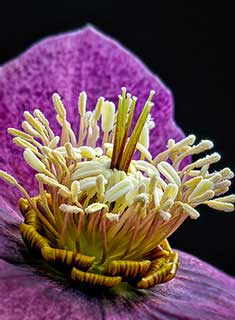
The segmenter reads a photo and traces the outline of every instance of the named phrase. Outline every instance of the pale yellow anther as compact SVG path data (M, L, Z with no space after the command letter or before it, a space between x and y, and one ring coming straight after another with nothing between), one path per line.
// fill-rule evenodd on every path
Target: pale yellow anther
M40 133L43 134L44 132L44 128L43 126L38 119L33 117L30 113L31 112L25 111L24 114L25 119L29 122L30 125Z
M98 166L91 166L89 169L85 168L78 168L72 175L72 179L75 180L83 179L84 178L93 176L95 177L100 174L101 174L104 168L102 166L96 165Z
M109 133L113 128L115 117L115 105L111 102L107 101L103 103L101 111L102 118L101 119L101 123L102 129L104 133Z
M231 168L225 168L221 170L220 173L222 175L223 179L232 179L234 177L234 173L229 169Z
M60 137L59 136L55 136L55 138L54 136L48 145L49 148L53 149L57 148L57 146L60 140Z
M67 168L66 164L66 160L65 159L56 149L54 151L52 148L51 153L55 160L59 163L65 168Z
M78 195L80 192L81 191L80 184L78 181L73 181L71 185L71 189L72 197L73 202L76 202L77 200Z
M209 177L209 180L214 183L216 183L220 181L221 181L222 177L222 176L219 172L215 172L212 176Z
M38 138L39 137L40 139L41 135L41 134L30 125L27 121L23 121L22 123L22 127L26 133L27 132L30 135Z
M35 175L36 178L39 182L43 182L42 183L52 187L63 187L62 185L58 183L58 181L54 179L49 177L44 174L43 174L40 173Z
M188 180L184 183L184 186L188 188L196 187L198 184L198 183L202 181L204 179L200 176L195 176L197 177L194 177Z
M32 150L35 154L39 154L38 149L29 142L19 137L15 137L13 140L14 143L19 146L25 149L28 148Z
M60 118L61 116L61 119L65 120L66 118L66 111L60 97L57 93L54 93L52 96L52 100L57 114L58 114Z
M159 178L159 173L156 167L150 163L146 161L141 160L137 160L132 162L136 167L138 171L139 170L147 173L152 176L153 175L157 175Z
M6 182L11 185L16 186L18 183L16 179L6 172L2 170L0 170L0 179L4 180Z
M203 177L206 177L204 176L208 174L209 165L208 164L203 166L202 167L200 171L200 175Z
M82 146L78 148L78 149L81 154L81 155L83 158L92 159L96 157L96 153L94 149L90 147L86 146Z
M172 215L168 212L163 210L160 210L159 212L160 216L164 219L162 220L169 221Z
M188 204L186 203L181 203L181 205L184 211L189 215L191 219L198 219L200 215L199 212Z
M204 158L200 159L195 162L195 168L199 168L207 164L210 164L218 162L221 158L221 157L218 152L217 154L216 152L210 155L208 155Z
M132 187L132 185L129 179L126 179L121 181L112 187L107 191L105 193L105 200L109 202L111 202L115 201L128 192Z
M134 199L141 193L145 193L146 190L146 186L145 189L143 187L142 190L138 190L138 189L134 187L130 189L125 195L125 201L124 199L123 204L129 205L133 203Z
M186 151L182 154L182 157L185 157L189 155L193 155L201 153L212 148L213 148L214 145L212 141L208 140L202 140L200 143L192 147L191 147Z
M79 207L73 205L61 204L59 207L60 210L65 213L75 213L73 214L83 213L83 210Z
M159 178L159 175L157 174L155 174L151 176L149 187L149 192L151 195L154 191L154 190Z
M105 179L103 175L98 175L96 179L96 188L98 193L102 195L104 194L105 190L105 184L107 184L107 180Z
M28 165L32 167L32 168L38 172L45 172L46 168L44 163L40 161L32 150L28 148L27 147L23 154L25 160Z
M85 91L82 91L79 96L78 103L78 110L81 117L84 117L86 112L86 108L87 96Z
M100 97L97 102L93 115L94 120L96 123L99 119L101 114L102 107L104 103L104 98L102 97Z
M186 148L185 152L182 147L182 153L178 155L173 163L173 166L178 169L179 165L183 159L189 156L195 155L210 149L213 147L213 143L209 140L202 140L199 144L191 147L187 146L183 148Z
M233 203L235 202L235 194L233 194L226 196L217 198L213 200L215 200L220 202L224 202Z
M214 209L219 211L230 212L234 211L234 205L231 203L217 201L217 199L213 200L211 200L204 203L206 204L210 207Z
M151 154L146 147L142 144L138 142L136 146L136 148L148 161L152 162L152 156Z
M161 207L161 208L163 211L167 211L168 212L170 210L174 203L174 200L170 199L168 199Z
M44 155L49 158L53 157L52 156L52 150L54 150L46 146L44 146L43 145L42 150L43 155Z
M201 170L189 170L187 173L189 177L194 177L201 176Z
M166 178L169 182L174 183L179 186L181 182L180 178L178 174L175 170L168 162L162 161L157 166L158 170L160 171L162 175L166 177Z
M161 189L157 187L156 187L153 194L154 204L155 207L158 208L160 204L162 196L163 196L163 192L162 189Z
M44 115L39 109L35 109L33 112L34 116L46 127L50 126L49 125L49 122Z
M229 190L229 187L224 187L216 189L214 191L215 196L219 196L225 193Z
M80 182L80 187L82 191L86 191L92 188L95 188L96 186L96 177L89 177L87 178L82 179L78 182Z
M8 133L14 136L27 140L32 142L33 141L33 137L30 135L26 133L16 129L12 128L8 128Z
M231 181L229 180L222 180L224 181L220 181L216 183L214 183L214 189L222 188L227 187L229 187L231 185Z
M169 199L173 200L174 201L178 193L178 188L176 184L174 183L169 183L166 188L161 199L161 203L160 201L161 206L164 205L165 202Z
M116 214L109 212L107 213L105 214L107 215L105 215L107 219L111 222L118 222L120 218L120 215L118 214Z
M215 192L212 190L208 190L203 193L199 195L194 197L191 201L194 206L196 203L196 205L213 198L215 196Z
M172 152L174 152L180 150L184 147L186 146L190 146L195 142L196 138L196 136L192 134L193 135L190 135L178 142L174 144L170 150Z
M195 197L198 197L205 193L207 191L212 189L213 188L213 184L210 180L206 179L202 179L204 180L200 181L196 187L190 195L189 195L188 199L189 203L191 200L192 202Z
M67 142L64 144L68 157L75 160L76 159L76 155L73 148L72 144L69 142Z
M60 188L58 192L59 195L65 198L71 199L72 198L72 194L71 192L67 187L60 185Z
M138 195L137 195L135 199L134 198L134 203L140 202L141 203L145 206L147 206L149 202L149 197L147 193L142 193Z
M99 211L103 209L106 209L108 212L108 206L103 203L97 203L99 202L95 203L94 203L90 205L86 208L85 209L85 213L89 214Z

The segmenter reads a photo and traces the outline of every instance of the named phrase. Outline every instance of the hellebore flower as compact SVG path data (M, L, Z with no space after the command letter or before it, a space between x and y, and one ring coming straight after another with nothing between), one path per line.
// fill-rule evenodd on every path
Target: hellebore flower
M212 148L214 144L206 139L194 145L196 137L192 134L185 138L172 119L173 105L172 95L159 80L154 76L134 57L114 42L89 27L77 32L48 39L36 45L14 61L7 64L0 69L1 144L2 148L0 178L8 183L0 186L0 312L2 319L125 319L233 319L235 308L235 280L196 258L182 252L178 253L171 249L167 239L183 222L188 216L196 220L199 216L196 206L205 204L214 209L229 212L234 210L235 195L222 196L228 190L233 173L227 168L217 172L211 172L211 165L221 159L218 153L212 153L189 164L188 157L199 154ZM14 148L6 134L7 128L9 134L13 136ZM18 147L23 148L24 162ZM116 99L121 86L123 91ZM51 107L51 95L55 111ZM19 214L16 204L19 198Z

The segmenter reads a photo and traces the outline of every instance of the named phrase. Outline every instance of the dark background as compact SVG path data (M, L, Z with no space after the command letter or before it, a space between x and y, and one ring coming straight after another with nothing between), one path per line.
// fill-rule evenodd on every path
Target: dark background
M235 171L234 110L234 82L232 46L234 41L234 26L232 14L232 7L224 6L223 2L217 5L214 1L206 6L194 1L144 1L136 2L128 1L124 2L80 0L72 1L24 1L5 1L1 3L0 36L0 64L14 57L23 51L33 43L45 36L79 28L89 22L95 25L101 30L117 39L142 59L173 91L175 98L175 115L177 122L186 133L195 133L199 139L208 138L214 140L216 149L223 157L221 166L229 166ZM221 213L202 207L200 220L194 221L188 220L171 238L171 244L175 247L192 253L231 274L235 274L233 263L235 259L235 213Z

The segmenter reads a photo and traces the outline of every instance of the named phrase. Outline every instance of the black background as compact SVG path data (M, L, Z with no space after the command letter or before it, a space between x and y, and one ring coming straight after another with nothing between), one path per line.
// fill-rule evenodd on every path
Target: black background
M74 1L2 1L0 9L1 14L0 25L0 65L22 52L33 43L45 36L79 28L89 22L95 25L101 30L117 39L142 59L173 91L175 98L175 115L177 122L186 133L195 133L199 139L209 138L215 142L216 149L223 157L221 166L229 166L235 171L234 110L234 82L232 46L234 41L234 26L232 14L232 7L225 6L227 2L216 4L212 1L206 5L195 1L141 1L137 2L105 1L78 0ZM235 259L235 213L225 214L201 207L201 218L195 221L188 220L171 238L171 244L175 247L192 253L231 274L235 274L233 263Z

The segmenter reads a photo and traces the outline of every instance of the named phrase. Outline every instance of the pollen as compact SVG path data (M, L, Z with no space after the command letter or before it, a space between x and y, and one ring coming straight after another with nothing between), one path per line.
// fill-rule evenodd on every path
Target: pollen
M108 288L117 286L123 281L139 289L147 289L153 286L173 279L176 274L179 263L178 254L171 249L167 239L188 217L194 220L199 218L200 214L197 207L201 204L220 211L229 212L234 210L235 195L222 195L228 191L233 173L228 167L219 171L211 171L211 166L220 160L220 155L216 153L200 157L184 167L182 163L186 157L197 156L213 147L213 143L207 139L195 144L196 137L192 134L180 141L169 140L164 151L153 156L149 151L151 130L156 125L150 113L153 106L152 98L155 92L151 91L135 125L133 121L137 99L129 94L123 86L117 105L100 97L92 111L87 111L87 94L81 91L78 101L78 111L79 129L77 134L67 119L67 112L60 97L56 92L52 97L56 118L61 128L60 136L55 135L42 111L36 109L32 112L24 111L23 131L12 128L7 129L13 137L13 142L24 150L23 157L27 165L35 171L35 178L38 183L38 196L31 196L17 180L6 172L0 169L0 178L10 185L19 189L23 193L18 205L25 220L19 227L23 239L32 254L37 253L45 262L64 272L75 282Z

